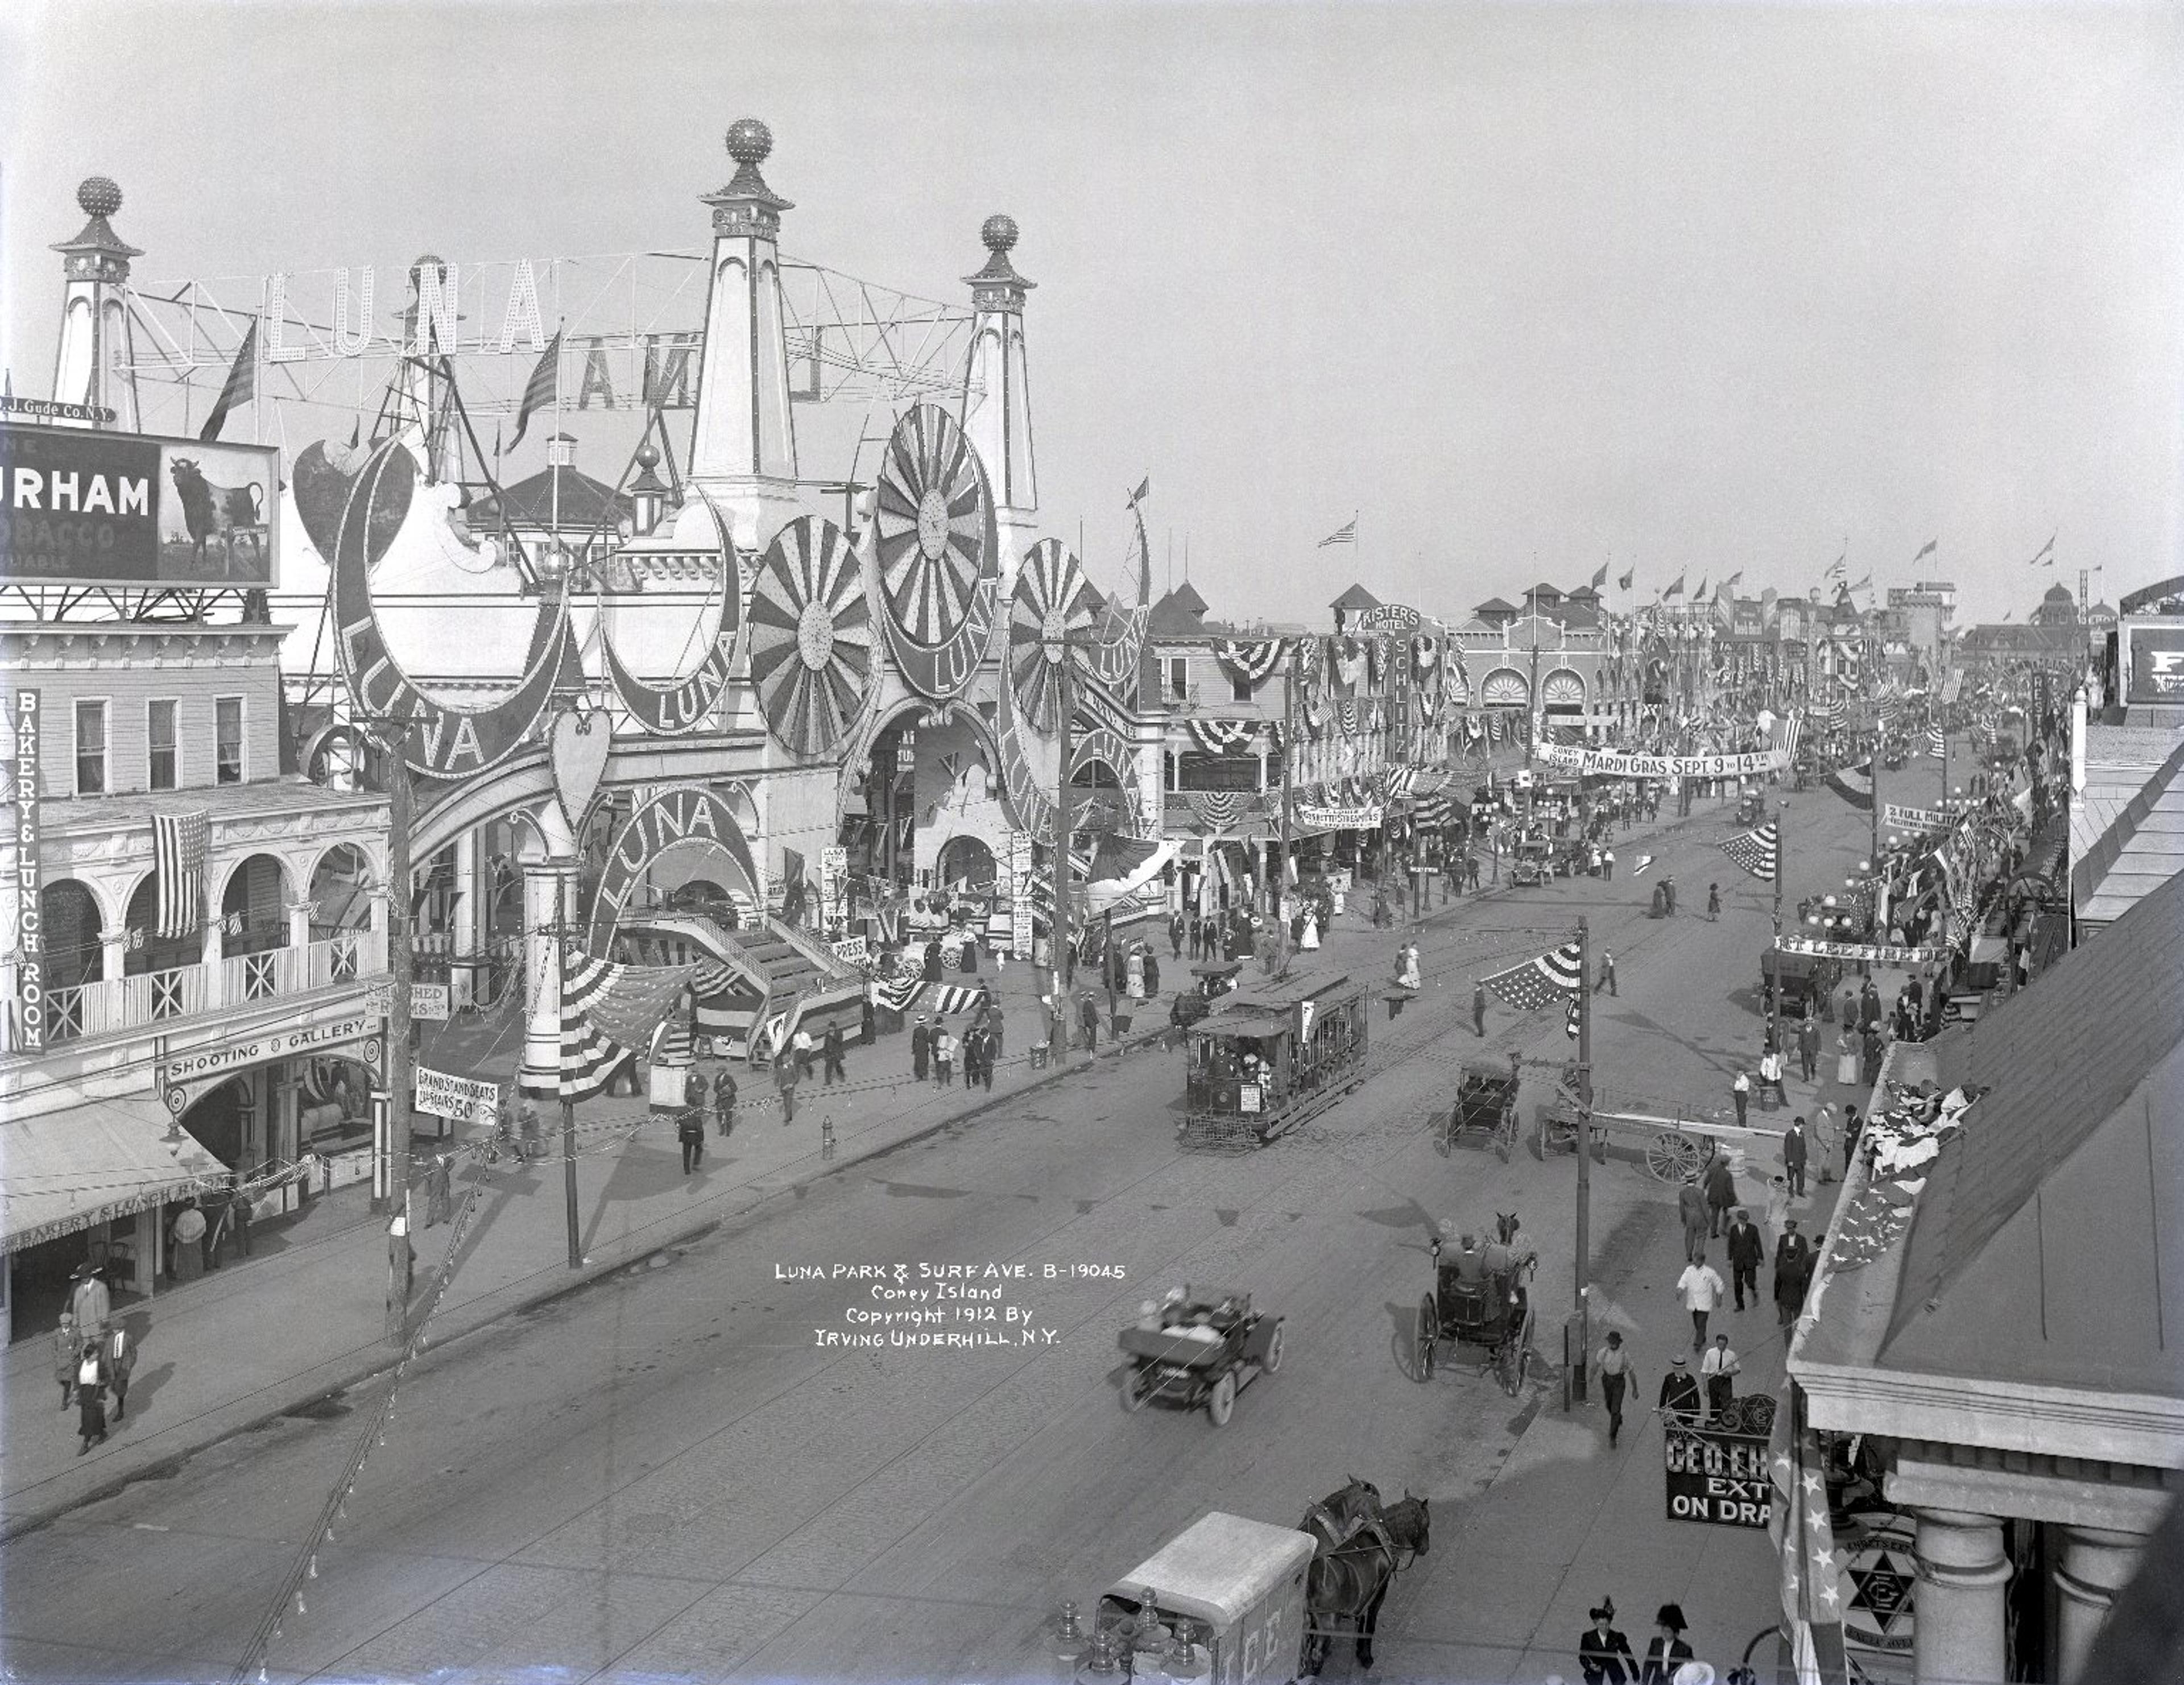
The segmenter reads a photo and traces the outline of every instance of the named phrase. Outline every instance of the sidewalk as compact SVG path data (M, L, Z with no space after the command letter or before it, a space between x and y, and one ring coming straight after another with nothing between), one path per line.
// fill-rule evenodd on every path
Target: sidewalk
M1672 1286L1682 1266L1681 1236L1672 1210L1653 1204L1630 1210L1602 1247L1603 1274L1591 1316L1591 1339L1596 1350L1608 1328L1620 1328L1633 1354L1635 1381L1618 1447L1610 1451L1596 1380L1587 1403L1564 1412L1557 1387L1544 1395L1503 1467L1481 1493L1437 1512L1434 1548L1401 1582L1402 1620L1384 1623L1379 1670L1385 1679L1576 1680L1576 1647L1594 1603L1612 1597L1616 1621L1642 1659L1660 1604L1679 1602L1691 1625L1685 1641L1721 1675L1780 1620L1779 1564L1765 1531L1668 1520L1661 1421L1650 1413L1670 1359L1691 1348L1691 1329ZM1771 1301L1772 1268L1761 1271L1761 1304L1740 1314L1726 1304L1713 1315L1710 1332L1727 1332L1741 1360L1739 1395L1779 1388L1786 1347ZM1814 1233L1824 1229L1836 1189L1816 1187L1791 1210ZM1542 1322L1540 1345L1559 1352L1559 1329ZM1771 1636L1754 1653L1763 1673L1773 1666Z
M872 1157L1061 1078L1086 1062L1081 1052L1042 1071L1031 1070L1026 1050L1037 1039L1030 967L1013 966L989 982L1005 1002L1007 1043L990 1092L912 1082L906 1034L848 1050L846 1085L805 1084L788 1126L766 1072L744 1078L734 1136L709 1135L700 1170L685 1177L671 1123L651 1120L642 1099L599 1099L577 1107L577 1173L582 1270L569 1268L559 1130L549 1130L546 1159L488 1165L459 1149L453 1189L458 1210L471 1188L482 1189L460 1259L432 1328L435 1348L737 1217L791 1187ZM359 1184L313 1200L303 1213L258 1226L255 1254L119 1311L140 1352L125 1418L106 1443L80 1456L74 1410L61 1415L48 1339L37 1334L9 1348L0 1381L7 1429L0 1455L0 1538L11 1536L221 1439L390 1368L399 1351L386 1337L387 1220L369 1211L368 1189ZM424 1228L423 1169L432 1153L465 1146L420 1135L413 1211L419 1299L442 1264L450 1227ZM1166 1027L1166 1009L1148 1004L1126 1048L1141 1045ZM836 1139L831 1155L822 1146L827 1121Z

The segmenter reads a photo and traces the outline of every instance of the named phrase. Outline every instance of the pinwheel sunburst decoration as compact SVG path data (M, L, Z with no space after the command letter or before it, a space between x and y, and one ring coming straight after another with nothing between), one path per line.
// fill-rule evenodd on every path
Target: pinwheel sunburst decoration
M1044 734L1059 729L1061 670L1066 638L1083 638L1092 628L1095 619L1089 587L1077 558L1057 539L1041 540L1026 555L1011 598L1009 639L1010 677L1023 720Z
M944 701L967 684L987 645L995 612L999 541L994 500L975 450L958 425L935 405L919 404L902 416L889 439L876 489L874 526L888 642L907 682L927 698Z
M768 729L776 739L800 759L821 755L841 739L866 703L869 688L872 632L861 568L847 537L830 521L809 516L793 520L777 535L761 560L753 583L749 617L749 671Z

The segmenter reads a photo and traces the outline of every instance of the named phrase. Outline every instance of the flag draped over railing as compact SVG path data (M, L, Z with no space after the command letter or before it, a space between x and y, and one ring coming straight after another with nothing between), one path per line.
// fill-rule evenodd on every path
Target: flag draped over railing
M1482 979L1484 986L1520 1012L1534 1010L1562 996L1574 996L1580 986L1580 948L1574 939L1506 970Z
M561 982L560 1065L554 1096L582 1100L606 1091L617 1074L635 1061L636 1049L649 1048L655 1034L698 973L699 966L639 967L599 960L572 948L566 951Z
M1735 864L1762 881L1773 881L1777 875L1779 859L1779 834L1775 824L1770 821L1755 829L1742 833L1721 843L1721 848Z
M163 940L187 937L203 925L206 916L205 870L209 833L209 813L198 811L179 815L153 815L157 933Z

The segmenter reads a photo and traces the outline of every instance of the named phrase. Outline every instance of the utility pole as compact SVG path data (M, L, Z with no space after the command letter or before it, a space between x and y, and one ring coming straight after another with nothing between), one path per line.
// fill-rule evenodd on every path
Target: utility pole
M387 1088L374 1112L383 1115L384 1124L375 1132L375 1173L371 1210L380 1215L407 1204L414 1059L410 1048L413 961L411 838L412 794L404 751L407 736L407 716L369 720L375 742L385 758L389 809L387 963L390 978L386 1037ZM401 1166L398 1194L396 1166Z
M1298 662L1296 649L1293 643L1284 666L1284 710L1280 748L1281 801L1279 820L1281 861L1277 881L1276 908L1278 975L1286 974L1290 962L1287 920L1280 917L1282 888L1291 874L1293 782L1291 774L1295 736L1295 694Z
M1773 966L1774 986L1768 993L1769 1040L1780 1052L1779 1028L1780 1006L1782 987L1783 888L1786 873L1786 798L1777 799L1777 854L1774 882L1773 912L1774 949Z
M582 1260L577 1168L574 1101L557 1056L556 1082L560 1101L568 1267L581 1270ZM568 907L557 902L554 920L538 928L538 934L552 937L556 943L558 986L566 999L571 929ZM563 999L556 999L555 1007L557 1023L566 1009ZM557 896L566 892L557 887Z
M1885 718L1876 703L1876 715L1874 730L1874 747L1871 761L1871 823L1869 869L1877 870L1880 857L1880 825L1882 811L1881 780L1886 748Z
M1586 1376L1590 1357L1590 1226L1591 1171L1592 1159L1591 1122L1593 1101L1591 982L1588 919L1580 915L1578 928L1579 962L1578 967L1579 1081L1578 1159L1575 1225L1574 1289L1580 1340L1572 1366L1574 1399L1582 1402L1586 1396Z

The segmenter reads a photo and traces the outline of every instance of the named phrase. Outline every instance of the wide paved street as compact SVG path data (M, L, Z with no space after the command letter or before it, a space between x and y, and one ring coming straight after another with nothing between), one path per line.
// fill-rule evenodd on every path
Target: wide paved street
M1559 1319L1570 1304L1574 1161L1435 1148L1426 1121L1481 1046L1470 1030L1471 978L1552 946L1583 911L1616 956L1622 992L1599 1002L1597 1058L1607 1084L1726 1110L1730 1061L1758 1059L1757 965L1771 904L1714 846L1735 829L1729 808L1705 803L1680 827L1618 842L1618 876L1489 894L1435 917L1422 931L1426 995L1392 1022L1374 998L1373 1081L1349 1100L1263 1152L1234 1159L1177 1153L1181 1054L1112 1059L969 1124L787 1193L689 1247L435 1352L404 1387L396 1417L268 1659L270 1677L496 1678L546 1666L561 1676L994 1679L1046 1671L1040 1625L1064 1597L1084 1603L1208 1508L1289 1522L1351 1473L1433 1499L1437 1549L1400 1582L1383 1619L1382 1671L1429 1677L1528 1648L1494 1618L1553 1585L1507 1586L1507 1552L1463 1526L1536 1414L1561 1411ZM226 1677L375 1402L367 1393L202 1453L178 1470L13 1542L5 1551L7 1664L20 1679ZM1540 1248L1540 1379L1516 1401L1467 1368L1413 1382L1407 1350L1433 1230L1479 1231L1513 1209ZM1120 1406L1116 1332L1144 1299L1184 1281L1240 1287L1287 1320L1284 1366L1241 1395L1233 1422ZM780 1279L793 1265L1025 1265L1002 1299L1039 1332L1038 1343L971 1350L845 1349L817 1343L866 1299L863 1284ZM1661 1270L1673 1194L1626 1162L1594 1176L1593 1241L1604 1299L1635 1331L1646 1397L1683 1322ZM1864 851L1866 819L1824 791L1791 798L1788 898L1835 884ZM1568 1058L1559 1009L1521 1018L1495 1004L1485 1051ZM1385 975L1391 937L1351 932L1329 958L1361 974ZM1736 1329L1755 1385L1780 1375L1772 1316ZM1678 876L1683 915L1649 920L1640 858ZM1607 1458L1595 1411L1562 1430L1578 1456ZM1769 1618L1765 1608L1708 1612L1716 1643ZM1627 1608L1653 1598L1642 1553L1629 1567ZM1725 916L1702 919L1707 882L1724 885ZM1552 1084L1536 1071L1526 1080L1525 1119ZM1764 1554L1760 1533L1727 1543Z

